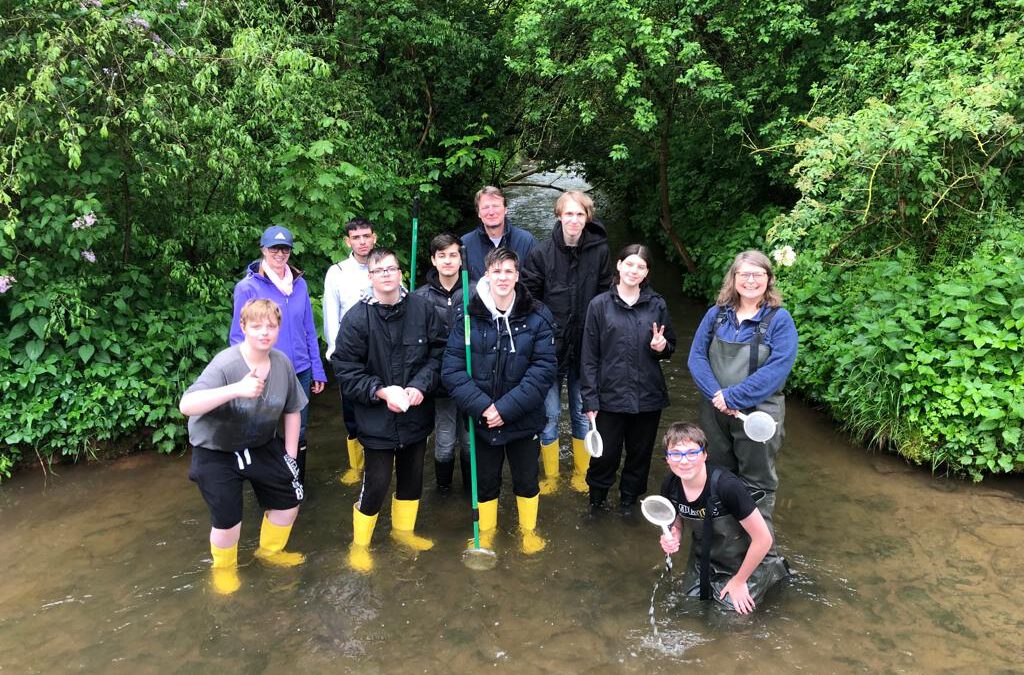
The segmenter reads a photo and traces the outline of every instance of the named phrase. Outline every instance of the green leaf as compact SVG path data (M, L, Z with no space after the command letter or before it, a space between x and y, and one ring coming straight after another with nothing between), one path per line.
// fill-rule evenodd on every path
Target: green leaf
M28 324L24 322L19 322L13 326L8 334L8 340L12 342L25 334L28 330Z
M1009 304L1003 295L999 291L995 290L991 290L984 296L987 301L993 304L1001 306L1008 306Z
M90 344L84 344L79 348L78 352L79 356L84 363L88 363L89 359L92 357L95 352L95 347Z
M38 316L34 316L29 319L28 323L33 332L40 338L44 338L47 325L49 324L47 317Z
M43 353L45 346L42 340L33 340L26 344L25 350L30 360L37 361L39 357Z

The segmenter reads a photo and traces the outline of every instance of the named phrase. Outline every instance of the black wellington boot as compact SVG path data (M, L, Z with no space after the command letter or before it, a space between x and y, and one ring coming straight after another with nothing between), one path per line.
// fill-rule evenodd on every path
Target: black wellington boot
M434 465L438 491L441 496L446 496L451 493L452 483L455 464L454 459L445 462L435 461Z

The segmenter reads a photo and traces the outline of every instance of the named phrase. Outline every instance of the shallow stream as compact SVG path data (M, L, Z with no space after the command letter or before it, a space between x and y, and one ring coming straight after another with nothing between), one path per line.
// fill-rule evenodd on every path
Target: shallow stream
M57 468L54 476L26 471L0 486L0 556L6 567L0 590L0 673L105 672L160 673L296 672L407 673L578 673L781 672L1024 673L1024 480L1000 478L976 485L934 476L897 458L858 448L834 430L834 422L796 400L789 401L776 524L780 547L798 574L770 595L750 618L728 615L683 598L663 579L654 597L655 633L650 620L651 594L665 567L656 529L637 515L589 517L585 497L568 489L566 457L558 494L541 499L539 530L548 540L547 550L528 558L517 551L513 500L507 485L500 501L497 569L483 573L467 570L459 555L473 530L463 494L438 497L428 468L417 531L434 539L435 549L413 556L391 543L386 510L373 537L374 573L357 575L345 566L356 487L341 486L336 479L346 464L338 399L332 389L315 398L311 419L308 493L289 547L308 554L303 567L276 571L251 561L261 517L249 493L240 550L242 589L226 599L209 590L206 508L187 476L188 456L139 455L116 461ZM652 284L668 298L681 344L667 370L673 401L662 422L696 418L696 394L683 365L692 333L703 310L676 292L677 269L656 262ZM510 198L511 214L546 231L555 192L523 189ZM667 469L656 459L649 488L656 489ZM679 554L674 579L686 560Z

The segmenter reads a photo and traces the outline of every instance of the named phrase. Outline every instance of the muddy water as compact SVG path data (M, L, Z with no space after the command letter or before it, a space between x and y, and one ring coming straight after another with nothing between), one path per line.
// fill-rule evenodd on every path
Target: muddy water
M0 588L0 672L258 673L263 672L450 673L677 673L684 669L728 674L768 669L780 672L1024 672L1024 576L1018 572L1024 549L1024 480L999 478L977 486L934 477L895 458L863 450L836 433L830 420L797 401L790 401L776 520L780 546L798 574L792 582L772 593L752 617L728 616L681 597L665 579L653 597L657 635L650 624L651 594L665 567L655 528L638 517L588 517L585 496L571 492L564 480L557 494L541 499L540 528L549 545L541 554L527 558L516 550L514 504L507 486L500 501L497 569L475 573L462 566L460 552L472 530L463 496L437 497L429 468L418 529L437 543L433 550L413 556L391 544L386 511L373 538L374 573L358 576L344 566L356 489L336 482L344 463L337 400L330 391L316 398L311 418L308 496L290 546L308 554L306 566L274 571L252 561L260 516L249 494L240 553L242 589L230 598L215 596L208 587L207 514L197 491L186 479L188 455L167 458L148 454L109 463L61 468L45 481L34 471L0 485L0 556L6 569ZM653 285L669 298L680 341L678 356L666 367L674 401L664 421L695 417L696 396L682 361L701 310L674 291L674 271L662 263L655 266ZM521 216L534 208L546 226L552 197L513 196L510 206ZM667 470L656 462L650 485L655 487Z

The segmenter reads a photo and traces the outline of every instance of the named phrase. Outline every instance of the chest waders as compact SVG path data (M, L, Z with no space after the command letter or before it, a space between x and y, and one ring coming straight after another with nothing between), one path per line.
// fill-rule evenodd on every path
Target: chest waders
M776 458L784 438L785 399L780 389L753 408L742 412L762 411L770 415L777 423L777 431L774 437L765 442L756 442L747 437L740 419L720 412L707 400L701 400L698 407L700 424L707 437L708 462L729 469L753 490L763 491L763 497L757 500L757 505L773 537L773 544L762 565L771 565L777 559L788 570L785 562L777 553L773 520L777 485ZM778 308L772 308L761 318L749 343L728 342L717 337L717 327L727 319L721 308L711 328L712 337L708 352L709 362L717 381L723 389L738 384L755 372L770 357L771 349L762 341Z
M730 469L747 485L773 494L777 488L778 482L775 461L784 437L784 422L785 403L783 394L779 390L753 408L744 410L748 413L756 410L768 413L778 424L777 432L773 438L765 442L754 442L744 434L742 421L735 417L721 413L708 400L702 400L699 405L700 423L708 439L708 462ZM770 354L772 349L763 343L763 338L777 309L767 312L758 325L750 343L738 343L722 340L715 335L717 327L727 319L721 310L712 327L712 337L707 355L712 371L722 389L738 384L754 373ZM774 506L774 493L770 502ZM765 518L770 521L770 511Z
M709 465L709 486L703 518L681 515L689 524L692 531L693 541L683 581L683 587L687 595L705 600L709 598L731 610L734 610L730 597L720 598L721 591L740 568L750 544L750 538L737 519L725 511L717 494L717 485L722 469ZM790 573L788 566L781 557L769 553L747 580L747 587L755 603L759 603L770 588ZM768 494L762 490L752 490L750 494L759 508Z

